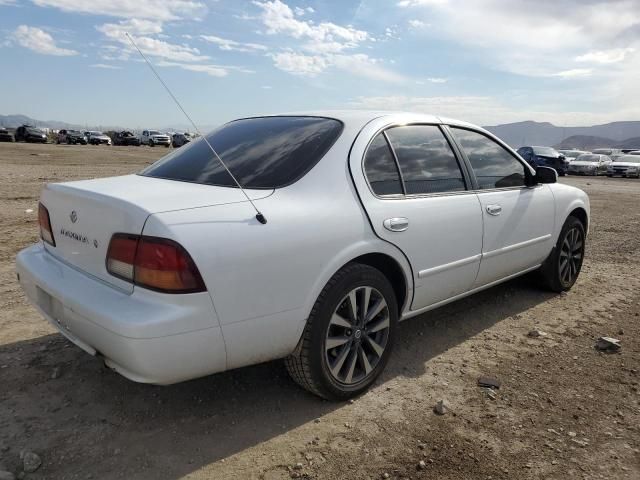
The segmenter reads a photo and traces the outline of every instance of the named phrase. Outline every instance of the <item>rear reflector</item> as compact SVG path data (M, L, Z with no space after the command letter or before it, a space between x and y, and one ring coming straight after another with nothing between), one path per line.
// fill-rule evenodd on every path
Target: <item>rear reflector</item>
M38 208L38 218L40 233L42 240L51 245L55 247L55 240L53 236L50 219L49 213L46 207L41 203L39 203Z
M166 293L192 293L206 291L204 283L198 270L190 256L183 247L174 241L162 238L124 234L115 234L110 241L106 262L108 272L115 276L139 286Z

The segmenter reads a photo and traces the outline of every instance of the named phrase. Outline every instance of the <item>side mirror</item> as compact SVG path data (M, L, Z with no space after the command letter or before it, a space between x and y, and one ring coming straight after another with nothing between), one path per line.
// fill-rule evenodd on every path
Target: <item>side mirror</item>
M539 184L549 184L557 182L558 175L556 170L550 167L538 166L535 173L534 178L534 183Z

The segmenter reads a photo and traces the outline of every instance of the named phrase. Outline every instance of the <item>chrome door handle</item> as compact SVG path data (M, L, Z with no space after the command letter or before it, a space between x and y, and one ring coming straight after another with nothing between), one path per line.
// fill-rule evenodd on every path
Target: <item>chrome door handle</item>
M500 205L494 204L492 205L488 205L486 208L487 213L494 216L500 215L502 208Z
M409 224L409 220L404 217L393 217L395 218L384 219L383 225L386 229L395 232L402 232L408 229Z

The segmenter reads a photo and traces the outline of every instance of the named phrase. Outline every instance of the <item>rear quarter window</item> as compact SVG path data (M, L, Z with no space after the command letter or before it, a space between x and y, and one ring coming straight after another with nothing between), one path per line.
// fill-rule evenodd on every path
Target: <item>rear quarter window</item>
M341 134L344 126L339 120L321 117L276 116L237 120L224 125L205 137L210 143L242 186L246 188L267 189L283 187L293 183L303 176L325 155ZM141 174L147 176L219 186L236 187L235 182L201 138L175 151L144 170Z

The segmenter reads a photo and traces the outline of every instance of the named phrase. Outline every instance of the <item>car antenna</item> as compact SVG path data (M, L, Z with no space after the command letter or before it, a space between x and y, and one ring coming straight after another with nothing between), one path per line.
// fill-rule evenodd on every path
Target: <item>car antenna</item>
M256 212L255 218L262 224L266 224L268 219L259 211L254 203L240 183L232 173L211 144L206 137L207 136L202 135L195 123L187 113L177 99L149 61L139 48L129 33L125 31L125 34L131 43L141 56L159 81L185 116L191 124L196 132L205 142L214 155L230 176Z

